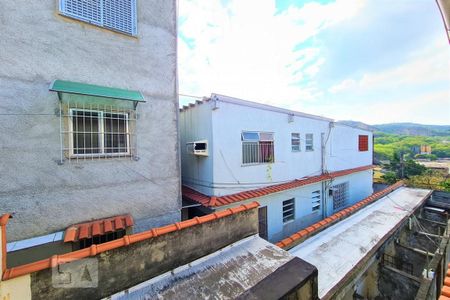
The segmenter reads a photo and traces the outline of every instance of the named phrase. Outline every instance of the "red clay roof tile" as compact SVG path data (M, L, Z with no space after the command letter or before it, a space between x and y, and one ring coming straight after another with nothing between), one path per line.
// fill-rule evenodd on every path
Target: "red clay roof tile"
M147 231L124 236L123 238L100 244L91 246L91 247L59 255L55 255L49 258L35 262L7 269L3 273L2 279L6 280L42 270L61 264L65 262L84 258L96 255L100 253L125 246L148 239L153 238L159 235L204 223L239 212L256 208L260 205L255 201L249 204L242 205L238 208L233 210L226 210L197 218L184 221L158 228L154 228ZM291 243L292 238L286 239Z
M106 233L117 231L133 225L133 220L131 215L123 215L105 219L99 220L78 224L73 225L66 229L64 238L64 242L74 242L83 239L90 238L93 236L102 235Z
M215 197L215 196L210 197L192 189L192 188L185 186L182 187L182 194L184 198L198 203L206 207L216 207L234 203L279 192L286 190L300 187L306 185L347 175L354 173L372 169L374 165L369 165L356 168L343 170L301 179L296 179L290 182L286 183L269 186L253 190L245 191L229 195Z
M363 207L368 204L366 200L371 198L376 199L380 198L405 184L401 181L393 185L360 201L356 204L348 208L342 210L325 219L318 222L290 236L291 239L287 238L275 244L283 248L300 239L304 239L305 237L310 235L317 231L322 227L327 227L331 225L331 221L336 220L345 216L349 215ZM450 276L450 272L448 270L447 276ZM301 233L307 232L307 234L303 234Z

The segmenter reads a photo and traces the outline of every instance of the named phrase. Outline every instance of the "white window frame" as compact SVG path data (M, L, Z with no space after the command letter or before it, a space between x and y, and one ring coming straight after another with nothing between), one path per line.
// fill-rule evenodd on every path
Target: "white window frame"
M320 211L321 201L321 190L316 190L311 193L312 210L313 212Z
M71 108L69 111L69 133L70 131L69 140L69 154L71 158L92 157L100 157L129 156L131 152L130 151L130 141L129 122L129 118L128 113L118 112L106 112L99 110L80 109L76 108ZM74 147L73 143L74 137L74 127L73 123L74 111L93 112L98 113L99 125L98 123L99 133L99 147L101 151L97 153L79 154L74 153ZM104 141L105 136L104 125L104 114L109 114L124 115L125 117L126 130L127 150L126 152L121 152L109 153L105 152Z
M292 132L294 133L291 133L291 151L294 152L300 152L301 150L301 137L300 133L296 132ZM298 141L298 145L294 145L293 142L294 141ZM293 136L296 135L296 137Z
M312 133L308 133L306 134L305 135L305 151L314 151L314 143L313 145L314 139L314 135Z
M284 200L282 203L282 216L283 224L286 224L295 220L295 198L291 198L291 199ZM286 212L291 212L286 218L285 214ZM285 210L286 207L290 207L288 206L292 206L292 207ZM284 204L286 203L284 202L290 202L288 203Z
M66 0L59 0L59 13L62 15L94 25L102 28L132 36L137 36L137 0L132 0L131 9L131 16L130 16L132 24L132 33L111 27L105 25L104 23L103 10L104 0L99 0L100 4L100 17L101 21L100 22L75 14L71 13L66 10Z
M254 165L267 164L274 163L275 161L275 147L274 134L273 132L261 131L251 131L245 130L241 132L241 158L242 166L249 166ZM258 152L258 162L244 162L244 154L243 147L244 143L256 143L259 150L260 142L272 142L273 150L273 156L271 161L269 162L261 162L261 157L259 157L259 151ZM258 140L247 140L243 137L245 133L252 133L257 134L258 138ZM261 134L268 134L272 136L272 138L270 139L263 139L261 138Z

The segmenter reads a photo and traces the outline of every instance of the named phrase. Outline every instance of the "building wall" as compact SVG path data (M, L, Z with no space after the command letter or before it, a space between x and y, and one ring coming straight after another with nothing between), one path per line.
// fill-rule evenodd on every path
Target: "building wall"
M326 163L328 171L333 171L354 168L361 166L371 165L373 157L373 145L372 132L344 125L338 123L334 123L327 145L327 163ZM359 151L358 135L368 135L368 151Z
M218 196L235 193L244 190L257 188L265 185L278 183L308 176L321 174L321 133L327 133L329 126L329 121L293 116L293 122L289 122L287 114L219 101L218 108L212 112L214 144L213 155L214 162L213 166L214 190L213 194ZM242 131L261 131L274 133L274 163L269 163L253 165L242 165L242 146L241 135ZM293 152L291 148L291 133L300 133L301 139L301 152ZM305 133L314 133L314 151L305 151Z
M137 15L138 37L130 37L58 15L58 0L30 1L16 1L1 1L0 6L0 22L2 26L2 42L0 46L0 171L0 212L15 212L14 218L8 225L8 240L18 240L65 229L69 224L131 212L136 222L136 231L179 220L181 202L177 132L177 120L178 108L177 98L176 1L162 1L154 0L138 1ZM57 165L61 153L58 99L56 93L48 92L49 84L56 79L66 80L141 91L147 102L138 105L137 110L139 117L137 124L139 160L97 160Z
M180 115L180 148L182 167L182 176L183 184L193 187L200 192L206 194L210 194L211 192L210 186L213 180L213 162L214 152L212 151L213 147L212 123L212 106L211 102L205 102L183 111ZM208 140L209 156L199 156L188 153L187 148L187 144L199 140Z
M328 189L323 189L321 207L318 211L313 211L312 196L312 192L318 190L322 191L322 183L324 188L345 182L349 182L349 196L347 205L343 208L350 206L372 194L372 180L371 170L335 178L332 182L328 181L307 185L299 188L286 190L278 193L274 193L263 197L253 198L244 202L239 202L233 205L220 207L216 210L224 210L230 207L254 201L260 202L260 207L267 206L268 239L272 242L277 242L288 236L321 220L326 216L333 214L333 198L329 196ZM295 220L283 223L283 201L293 198L295 198Z

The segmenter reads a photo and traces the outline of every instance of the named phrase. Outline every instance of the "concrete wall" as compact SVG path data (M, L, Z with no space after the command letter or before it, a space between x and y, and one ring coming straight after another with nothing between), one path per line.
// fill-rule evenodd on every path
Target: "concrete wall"
M131 213L136 221L136 231L179 220L181 201L177 133L177 120L178 106L177 99L176 38L176 1L161 1L155 0L137 1L138 37L131 37L67 18L58 14L58 0L34 1L15 1L1 1L0 6L0 22L2 26L2 42L0 46L0 173L0 212L14 212L15 216L8 226L8 240L18 240L65 229L69 224L126 213ZM137 124L139 161L110 159L57 165L61 152L57 94L48 91L49 84L56 79L60 79L141 91L148 102L137 106L139 117Z
M317 175L321 173L321 133L327 133L329 122L305 117L293 116L293 122L289 122L287 114L219 101L219 108L213 111L214 160L213 171L214 185L215 183L214 195L220 196L279 182L307 176ZM274 133L274 163L243 165L242 160L242 146L241 135L242 131L261 131ZM293 152L291 146L291 133L300 133L301 141L301 152ZM305 151L305 136L308 132L313 134L314 151Z
M348 126L341 124L335 123L332 129L327 146L327 167L329 171L333 171L358 167L372 164L373 152L372 132ZM359 151L359 143L358 136L360 135L368 135L368 151Z
M214 153L212 150L214 147L212 129L212 102L206 102L191 108L181 113L179 122L180 126L180 148L182 167L182 176L183 184L194 187L195 185L195 189L205 194L210 194L211 190L209 187L213 181L213 163ZM187 144L199 140L208 140L209 156L199 156L191 154L187 152Z
M184 265L258 232L257 209L252 209L198 225L179 230L123 247L104 252L93 257L98 266L98 288L82 288L78 289L66 288L55 288L52 284L52 268L32 273L31 278L31 289L33 299L65 299L69 298L86 299L96 299L106 297L112 294L126 289L144 281ZM184 242L180 248L180 241Z
M259 104L224 96L213 95L212 100L191 106L182 110L180 120L180 132L182 144L182 161L183 183L205 194L219 196L231 194L246 190L254 189L262 186L320 174L322 169L322 134L324 145L324 170L333 171L353 168L372 164L372 133L367 131L348 126L332 123L329 119L313 116L307 116L300 113L289 116L288 111L282 109L263 107ZM242 164L242 146L241 135L242 131L274 132L274 163ZM209 157L199 157L186 154L185 147L186 142L208 138L209 148ZM369 135L369 150L364 152L358 150L358 135ZM291 133L300 133L300 151L291 151ZM306 151L306 136L309 132L313 134L313 151Z
M329 215L333 214L332 200L327 189L322 195L321 209L313 212L312 207L312 192L318 190L322 191L322 182L271 194L263 197L253 198L238 204L249 203L257 200L261 207L267 206L268 241L277 242L288 236L321 220L325 214ZM349 196L348 207L372 194L371 170L352 174L334 179L331 185L349 181ZM293 198L295 198L295 220L283 223L283 201ZM220 207L216 210L223 210L236 205L232 205ZM330 182L325 182L328 187Z

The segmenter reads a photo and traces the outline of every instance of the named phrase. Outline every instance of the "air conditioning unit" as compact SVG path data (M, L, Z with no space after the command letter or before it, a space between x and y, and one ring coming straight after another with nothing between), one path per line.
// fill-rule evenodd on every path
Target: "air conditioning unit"
M187 147L188 153L195 155L202 156L208 156L208 141L206 140L202 140L198 141L187 143Z

